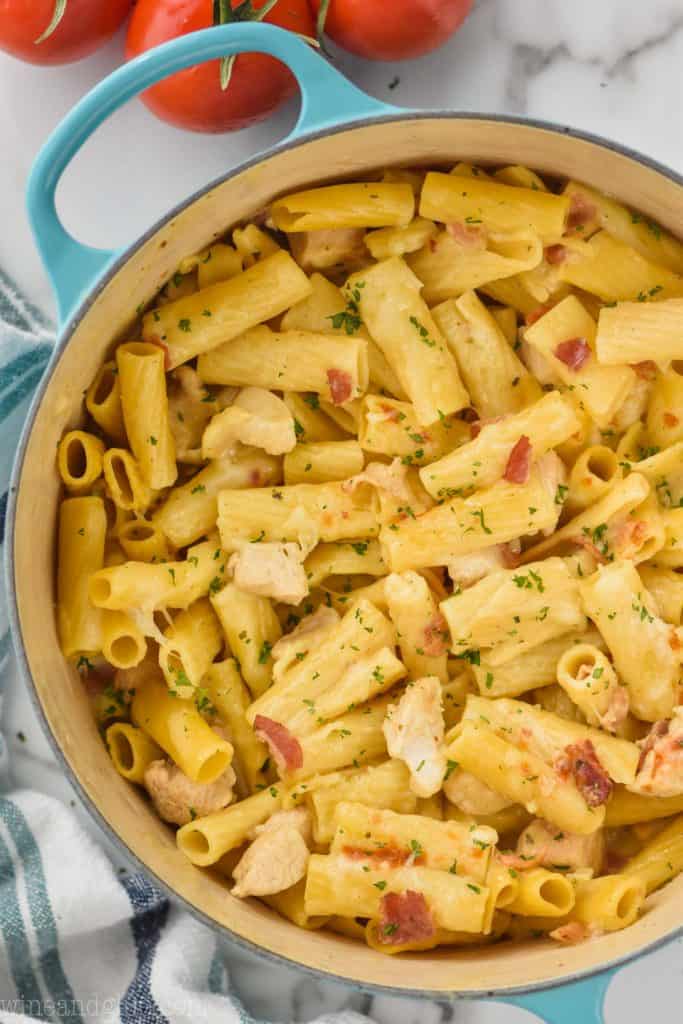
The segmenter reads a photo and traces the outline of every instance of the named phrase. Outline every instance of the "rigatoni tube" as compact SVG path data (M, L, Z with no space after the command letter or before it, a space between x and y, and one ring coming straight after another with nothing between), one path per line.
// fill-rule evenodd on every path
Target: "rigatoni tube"
M189 778L196 782L207 784L215 781L230 766L233 756L233 746L212 730L197 710L194 701L184 699L179 695L172 695L163 679L148 679L135 693L131 709L133 722L155 741Z
M107 520L103 500L97 497L76 497L64 500L60 506L59 523L57 589L57 614L61 649L67 657L98 652L101 648L101 614L99 608L92 604L89 595L90 575L103 567Z
M121 390L121 399L125 426L131 448L140 466L143 477L150 488L159 489L172 485L177 477L174 442L169 423L164 356L162 349L156 345L137 342L130 342L118 347L116 354Z

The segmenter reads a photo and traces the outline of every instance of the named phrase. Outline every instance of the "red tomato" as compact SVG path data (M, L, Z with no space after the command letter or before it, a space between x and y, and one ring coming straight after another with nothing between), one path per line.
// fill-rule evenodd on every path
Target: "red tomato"
M48 28L58 7L57 0L0 0L0 48L25 61L38 64L61 64L76 61L92 53L107 41L121 25L131 9L134 0L67 0L63 14L54 31L41 41L36 42Z
M268 55L246 52L236 58L228 88L222 91L220 81L220 62L216 60L176 73L148 90L142 97L143 101L159 118L179 127L200 132L222 132L241 128L264 119L296 91L296 82L290 71L281 63ZM138 0L128 29L126 53L129 59L174 37L212 26L213 0ZM315 36L314 22L306 0L280 0L263 20L307 36ZM261 8L266 0L252 0L255 9ZM230 0L233 9L239 7L239 0Z
M329 37L346 50L365 58L374 60L391 61L418 57L431 51L445 42L448 37L456 31L471 10L474 0L330 0L324 31ZM322 0L310 0L316 16L321 6Z

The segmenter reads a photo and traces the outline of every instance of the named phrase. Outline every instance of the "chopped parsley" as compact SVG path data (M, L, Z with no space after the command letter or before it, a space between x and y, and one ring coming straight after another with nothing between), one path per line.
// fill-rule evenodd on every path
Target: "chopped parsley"
M471 514L474 518L478 518L480 522L481 528L485 534L491 534L492 530L486 525L484 515L484 511L481 507L480 509L472 511Z
M469 649L455 655L455 659L465 660L472 665L480 665L480 649Z
M332 325L335 330L339 330L343 329L348 336L351 336L359 330L362 324L361 316L356 312L347 309L326 317L332 321Z
M418 332L421 341L429 347L436 347L436 341L430 337L428 329L419 321L417 317L411 315L409 318L411 324Z

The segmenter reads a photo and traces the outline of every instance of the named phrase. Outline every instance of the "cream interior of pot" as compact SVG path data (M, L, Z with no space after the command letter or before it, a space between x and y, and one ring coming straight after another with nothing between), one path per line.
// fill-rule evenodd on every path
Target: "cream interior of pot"
M632 954L683 925L683 876L649 899L645 915L629 929L566 948L546 941L514 945L508 943L457 952L447 950L390 958L333 933L302 931L257 902L233 899L220 879L192 866L177 849L172 831L160 821L141 793L116 774L98 732L79 677L60 654L55 625L55 525L60 486L53 457L61 433L79 423L83 396L111 344L129 326L138 305L147 303L184 258L267 205L275 195L316 183L347 177L387 165L439 165L462 160L485 164L523 163L552 176L576 178L613 195L677 233L683 223L683 188L655 170L610 149L546 129L487 120L428 117L378 123L337 131L278 152L214 187L158 228L106 285L79 322L59 358L32 427L21 470L14 540L14 577L19 623L28 666L46 721L74 776L105 822L148 869L200 913L245 940L287 959L352 981L401 989L448 993L528 988L594 969L607 962Z

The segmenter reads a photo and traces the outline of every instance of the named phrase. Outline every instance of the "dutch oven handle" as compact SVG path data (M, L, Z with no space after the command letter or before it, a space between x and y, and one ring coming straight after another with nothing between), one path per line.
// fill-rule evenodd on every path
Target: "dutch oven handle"
M546 989L507 996L495 997L497 1001L517 1006L526 1010L533 1014L546 1024L604 1024L604 1003L608 988L618 968L611 968L587 978Z
M68 233L60 221L55 204L55 192L62 174L78 150L102 122L122 105L164 77L194 64L247 51L267 53L285 63L296 76L301 92L301 112L289 140L311 132L354 120L400 111L368 96L348 81L302 39L275 26L243 23L225 25L182 36L142 55L121 67L91 90L59 124L41 150L32 168L27 187L28 214L38 248L55 292L60 323L65 321L80 299L120 253L82 245Z

